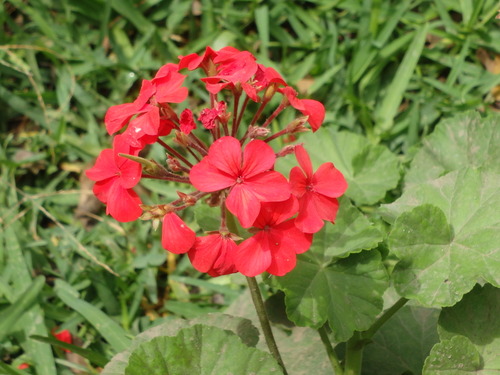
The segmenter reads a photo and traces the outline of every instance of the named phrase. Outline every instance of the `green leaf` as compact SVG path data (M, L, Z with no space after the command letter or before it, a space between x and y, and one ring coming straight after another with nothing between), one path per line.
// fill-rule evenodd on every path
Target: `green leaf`
M438 342L437 325L439 310L411 306L405 306L388 321L382 327L373 338L371 344L367 345L363 353L363 368L367 370L365 374L376 375L388 375L408 373L421 374L424 362L434 344Z
M498 130L500 123L498 116L491 116L484 119L476 112L468 112L443 121L438 124L432 134L424 139L422 147L415 156L412 162L411 167L405 178L407 184L420 183L434 179L452 171L469 167L474 168L485 168L500 174L500 134Z
M410 299L415 299L425 306L449 306L459 301L465 293L471 290L477 280L483 280L500 286L500 245L498 239L500 228L500 183L498 175L471 169L466 169L459 172L452 172L443 177L424 184L412 186L405 191L402 197L392 204L385 206L383 214L390 220L401 214L394 226L389 238L390 249L400 260L394 271L394 280L396 288L401 295Z
M69 285L59 279L55 282L55 293L64 303L80 314L94 326L104 338L108 341L115 351L119 352L124 350L130 345L130 340L126 335L126 331L102 311L90 303L79 298L77 292Z
M387 191L396 187L400 178L397 157L384 146L371 144L366 137L353 133L336 131L331 128L320 128L315 134L309 133L301 136L299 140L303 143L316 167L325 162L332 162L344 175L349 185L345 195L350 198L357 204L375 204L384 197ZM278 163L286 164L281 167L281 171L286 174L290 170L285 168L296 164L295 158L291 155L283 161L279 159Z
M328 321L336 341L347 341L352 335L354 331L362 331L368 329L382 309L383 305L382 296L388 285L388 277L378 251L366 251L332 263L332 257L325 255L325 248L314 244L312 249L306 253L298 256L296 268L287 275L275 279L278 286L285 292L288 317L299 326L308 326L314 328L318 328Z
M451 340L447 340L435 345L425 363L423 375L455 375L478 374L481 369L481 359L480 355L470 340L462 336L454 336ZM489 372L480 372L483 374L494 374Z
M331 365L326 356L324 346L320 339L317 331L308 327L287 327L285 331L276 325L273 328L273 333L285 365L289 371L293 369L292 375L310 375L312 367L314 370L314 375L331 375ZM247 289L225 311L229 314L243 317L251 320L255 325L260 327L258 318L251 297L250 293ZM265 340L261 340L256 347L262 350L268 350ZM270 309L269 298L266 302L266 309L269 315L274 315ZM285 313L280 311L280 314L285 315Z
M500 370L500 320L497 318L500 310L500 289L494 287L488 284L481 287L478 285L459 302L454 307L444 308L439 319L439 332L440 336L443 341L463 336L470 340L470 345L467 342L467 347L471 345L475 348L470 352L476 352L480 355L481 361L481 374L497 374Z
M247 346L232 332L209 326L201 325L196 325L189 328L182 329L175 337L161 336L139 346L132 354L125 372L126 375L181 375L190 374L194 375L217 374L282 374L280 367L270 354Z
M178 318L148 329L133 339L131 345L123 352L115 356L106 366L101 375L123 375L132 352L142 344L148 342L157 337L174 336L182 329L197 324L202 324L216 327L224 330L228 330L238 335L243 343L248 346L255 346L259 339L259 332L253 325L250 320L219 313L211 313L192 320L186 320Z
M373 226L367 218L356 208L351 203L347 198L343 197L339 199L339 209L335 225L326 224L324 228L314 236L314 246L318 246L325 249L324 252L325 256L345 257L352 253L375 248L383 239L383 235L380 230Z
M19 319L23 317L23 313L29 310L36 302L45 283L45 278L42 276L37 276L24 292L25 293L20 293L19 297L8 307L1 311L0 316L0 341L2 341L11 330Z

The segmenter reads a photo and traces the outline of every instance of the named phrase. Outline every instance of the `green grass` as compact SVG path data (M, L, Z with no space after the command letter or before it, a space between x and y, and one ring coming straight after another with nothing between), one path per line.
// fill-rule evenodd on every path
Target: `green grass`
M149 78L163 64L176 61L177 56L202 51L207 44L217 48L229 45L255 53L261 63L276 67L291 84L301 87L301 95L323 101L328 111L325 126L366 134L373 143L383 143L404 159L440 119L471 109L491 111L495 103L490 91L500 83L500 76L488 72L476 56L480 48L492 55L500 52L500 23L495 18L500 2L491 0L381 1L252 1L202 0L194 3L190 1L9 0L3 2L0 18L4 32L0 34L0 224L0 355L4 372L16 374L20 362L32 363L32 373L47 375L71 373L60 349L53 352L47 341L28 339L32 335L47 337L55 326L69 329L80 339L79 345L109 359L135 335L173 314L192 317L207 311L220 311L239 295L241 280L236 276L210 280L193 270L186 259L168 259L161 247L158 233L151 230L149 223L120 224L83 202L89 195L89 185L80 183L80 175L109 143L102 120L107 107L132 100L142 78ZM222 304L212 302L214 292L226 296ZM97 373L95 361L86 365L88 373ZM76 209L91 211L92 218Z

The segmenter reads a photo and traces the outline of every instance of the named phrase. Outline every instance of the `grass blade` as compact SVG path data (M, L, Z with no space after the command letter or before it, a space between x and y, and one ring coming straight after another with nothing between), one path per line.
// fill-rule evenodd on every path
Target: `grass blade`
M56 295L66 304L81 315L98 330L101 335L107 340L116 352L120 352L126 349L129 345L131 340L126 336L126 332L113 320L101 310L89 303L77 297L77 292L69 285L60 279L56 281L55 291Z
M30 308L36 301L45 283L45 277L39 275L18 298L8 307L0 313L0 343L14 326L17 321L23 316L23 313L30 309Z
M424 23L417 32L396 73L391 83L387 89L386 94L375 116L376 121L375 134L382 134L390 130L393 125L395 116L396 116L405 91L410 81L421 54L424 46L429 25Z
M58 340L56 338L37 335L33 335L29 338L45 343L47 343L59 347L70 350L70 351L79 355L87 359L94 364L103 367L108 363L108 359L100 354L88 349L87 349Z

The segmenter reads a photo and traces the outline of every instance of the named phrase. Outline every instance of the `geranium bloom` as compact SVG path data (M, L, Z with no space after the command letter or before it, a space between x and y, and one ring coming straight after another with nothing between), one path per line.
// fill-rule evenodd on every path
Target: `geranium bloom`
M190 259L192 264L198 271L208 273L209 275L214 277L233 273L237 272L234 262L234 256L237 249L237 245L230 234L217 233L201 237L197 237L195 243L188 253Z
M226 206L230 212L237 216L242 226L247 227L251 226L259 213L261 202L269 202L282 201L288 199L290 195L290 188L284 176L272 170L276 157L271 147L261 140L253 140L246 146L242 155L240 142L234 137L227 136L219 139L212 144L206 157L192 168L190 174L191 183L200 191L213 192L229 188L229 193L226 199Z
M341 196L347 190L347 183L341 172L336 169L332 163L323 163L314 174L309 156L303 146L297 145L295 148L295 153L300 166L293 167L290 173L290 183L293 195L297 197L299 201L299 213L295 221L295 225L302 231L306 233L315 233L321 229L324 225L323 220L334 222L338 209L338 202L336 198Z
M247 276L255 276L265 271L278 276L283 276L294 268L296 264L296 255L305 252L310 248L313 236L302 232L295 226L295 219L289 219L297 212L298 206L296 198L292 196L287 200L283 202L263 203L259 215L253 225L258 232L240 244L236 253L235 262L237 270Z
M129 146L122 143L120 138L116 137L113 149L106 149L102 151L98 157L94 166L85 172L87 177L96 182L93 188L93 192L100 201L107 204L106 212L119 221L126 222L136 220L141 215L142 211L139 205L142 203L139 197L132 189L140 181L142 168L140 164L136 162L120 156L117 153L134 153Z

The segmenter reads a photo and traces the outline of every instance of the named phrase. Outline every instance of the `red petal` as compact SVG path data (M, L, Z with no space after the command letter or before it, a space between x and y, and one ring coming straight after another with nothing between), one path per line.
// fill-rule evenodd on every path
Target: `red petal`
M245 228L251 227L260 212L260 201L251 190L244 184L235 184L231 190L226 200L226 206L230 212L234 214L239 220L242 226Z
M235 183L235 178L222 172L211 164L206 156L202 161L192 167L190 173L190 181L196 189L206 192L211 192L221 190L231 186Z
M281 202L273 202L261 203L261 207L260 212L256 220L252 226L264 229L263 228L267 226L275 226L294 216L297 212L299 207L297 199L293 195L288 199Z
M290 185L289 184L285 177L278 172L272 171L264 172L253 177L245 179L243 185L252 190L259 200L266 202L276 202L283 201L289 198L291 193Z
M290 172L290 179L291 193L300 199L306 192L306 188L308 184L307 178L304 174L303 170L299 167L295 165Z
M155 86L153 85L151 81L145 80L142 81L140 92L138 97L134 102L134 104L139 108L140 108L145 105L154 94L156 90Z
M194 267L201 272L207 272L212 276L219 276L224 274L228 274L236 272L236 269L234 265L234 257L237 247L234 241L219 234L211 235L197 238L194 246L189 250L188 255Z
M142 204L141 200L135 192L131 189L125 189L116 181L111 187L108 193L107 208L107 213L120 222L127 222L136 220L141 216L142 210L139 205Z
M104 122L105 122L107 130L110 135L118 131L129 121L131 117L138 113L138 106L134 103L123 103L125 104L116 105L109 108L105 116Z
M305 109L301 111L303 115L309 116L308 121L312 128L313 132L317 131L323 123L325 116L325 109L323 104L318 101L309 99L302 99L301 102Z
M340 197L346 191L348 186L346 181L343 175L340 171L336 169L332 163L323 163L318 169L313 176L311 182L313 186L315 192L319 193L326 196L333 198Z
M272 233L269 237L269 244L272 248L271 255L272 253L271 262L267 270L267 272L277 276L282 276L291 271L296 265L296 254L292 248L285 246L282 241L289 233L281 233L276 231L272 231Z
M311 193L306 193L299 201L299 214L295 220L295 224L298 229L305 233L316 233L323 227L324 223L320 216L315 204L315 201Z
M86 171L86 174L88 178L94 181L101 181L110 178L117 177L119 170L115 163L114 154L113 149L104 149L97 158L94 166Z
M93 187L93 192L96 197L102 202L107 203L109 191L116 180L115 178L110 178L108 179L96 182Z
M158 136L158 133L160 122L159 108L156 106L150 106L149 111L145 113L140 115L134 119L130 122L129 126L133 127L135 133L144 132L145 134Z
M311 160L307 152L303 146L298 144L295 148L295 153L297 160L304 171L306 176L308 179L312 178L313 174L313 170Z
M208 155L211 164L223 172L235 177L235 180L241 173L241 163L242 155L240 142L235 137L225 136L215 141L210 147Z
M296 254L300 254L306 252L310 248L313 239L313 235L309 233L304 233L299 230L295 225L295 219L291 219L281 224L272 229L279 231L283 233L281 240L281 246L293 250Z
M245 147L243 159L242 173L245 178L249 178L265 171L272 169L274 165L276 159L275 154L273 150L268 144L261 140L253 140Z
M180 254L185 253L192 247L195 242L196 237L195 232L190 229L174 212L166 214L163 219L162 230L162 246L167 250L173 253Z
M205 272L205 273L211 269L216 259L219 255L220 249L220 235L215 234L203 237L197 237L193 247L189 250L188 255L194 268L201 272Z
M260 274L267 270L271 263L271 253L269 249L267 234L262 231L242 242L238 247L235 257L235 263L237 270L243 274L243 275L252 277Z
M318 214L321 219L326 220L332 222L334 221L339 207L337 199L328 197L317 193L311 194L314 205Z

